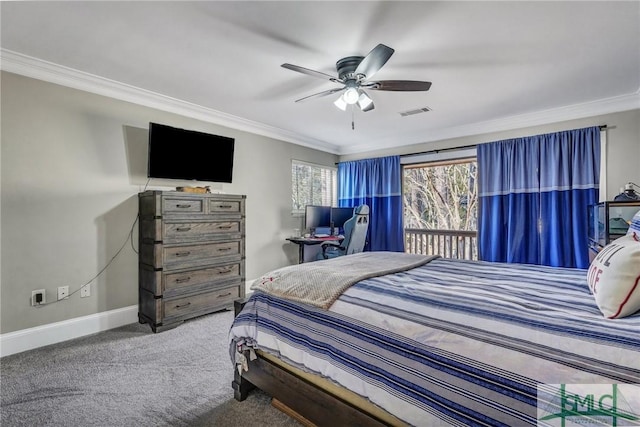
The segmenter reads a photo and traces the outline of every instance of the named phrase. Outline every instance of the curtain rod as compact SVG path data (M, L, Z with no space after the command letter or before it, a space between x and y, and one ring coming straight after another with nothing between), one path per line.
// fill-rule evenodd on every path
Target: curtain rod
M437 154L441 152L470 149L471 148L475 148L480 144L474 144L470 145L455 147L451 147L439 149L420 152L412 153L399 156L401 157L407 157L423 155L428 154ZM607 124L598 126L601 131L608 128ZM338 165L339 161L334 164Z
M399 157L408 157L421 155L428 154L437 154L441 152L463 150L472 148L476 148L479 144L468 145L455 147L449 147L445 148L426 151L402 155ZM608 129L606 124L604 125L600 125L598 126L600 130Z
M413 153L404 155L399 156L401 157L408 157L421 155L428 154L437 154L441 152L451 151L466 150L464 149L476 148L478 144L475 144L471 145L461 146L455 147L451 147L445 148L426 151Z

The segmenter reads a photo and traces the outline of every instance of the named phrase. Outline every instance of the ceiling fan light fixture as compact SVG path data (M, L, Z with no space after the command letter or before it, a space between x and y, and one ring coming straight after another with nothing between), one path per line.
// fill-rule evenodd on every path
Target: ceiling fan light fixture
M358 91L355 87L349 87L345 92L342 97L344 102L347 104L352 105L357 103L360 95Z
M363 110L364 110L371 105L373 101L372 100L366 93L362 91L358 99L358 104L362 111Z
M334 105L338 108L343 111L346 111L347 105L347 103L343 100L343 96L341 95L334 103Z

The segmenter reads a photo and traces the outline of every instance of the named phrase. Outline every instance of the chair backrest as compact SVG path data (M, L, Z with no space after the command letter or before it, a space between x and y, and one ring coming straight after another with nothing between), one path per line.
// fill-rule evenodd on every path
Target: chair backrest
M359 205L354 210L354 216L344 223L344 234L345 238L341 245L346 248L345 255L362 252L364 249L369 223L369 209L368 205Z

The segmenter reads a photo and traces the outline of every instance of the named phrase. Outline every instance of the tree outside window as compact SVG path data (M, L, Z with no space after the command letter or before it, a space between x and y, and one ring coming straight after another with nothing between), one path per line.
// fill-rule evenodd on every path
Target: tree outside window
M454 163L413 165L404 167L404 214L405 228L423 228L445 230L477 230L477 191L476 178L477 162L473 159Z
M477 252L475 245L475 232L477 228L477 188L476 179L477 163L475 158L444 162L415 165L405 165L403 169L403 186L404 226L407 233L407 250L412 252L447 255L460 258L475 259ZM471 237L468 232L473 232Z

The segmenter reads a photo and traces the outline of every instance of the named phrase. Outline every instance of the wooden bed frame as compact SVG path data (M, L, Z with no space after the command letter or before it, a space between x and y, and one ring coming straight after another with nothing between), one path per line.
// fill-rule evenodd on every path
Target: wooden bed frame
M234 368L234 380L232 384L234 391L234 398L239 401L245 400L251 390L258 388L262 390L273 398L272 405L296 419L306 426L328 426L333 427L337 425L372 426L386 426L393 425L382 420L376 416L315 385L298 375L279 366L258 354L257 360L249 361L249 369L241 374ZM235 300L234 307L236 317L246 302L246 299ZM246 354L248 361L250 355Z

